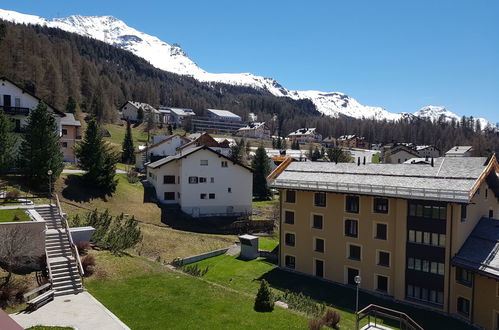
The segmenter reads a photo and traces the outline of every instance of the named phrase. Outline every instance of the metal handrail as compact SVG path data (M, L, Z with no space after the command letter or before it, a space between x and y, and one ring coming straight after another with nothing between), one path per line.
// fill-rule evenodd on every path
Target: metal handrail
M81 277L82 277L81 288L83 291L83 280L84 272L79 254L75 244L72 238L67 220L65 215L63 214L58 195L56 194L55 193L56 202L59 214L61 218L61 220L62 226L66 229L66 233L68 237L70 244L71 250L74 258L76 259L79 272Z
M307 189L321 191L333 191L349 193L361 193L377 195L384 195L403 196L425 198L430 198L433 200L451 200L455 201L468 202L469 200L467 191L458 192L453 190L426 188L415 188L384 185L342 183L334 182L335 183L313 181L289 180L269 179L269 186L276 188L301 189Z
M374 314L374 322L376 326L378 316L380 316L394 320L400 322L400 329L402 329L402 322L406 329L417 330L425 330L421 326L405 313L377 305L371 304L356 313L356 329L358 330L359 328L360 321L367 317L370 323L371 314ZM359 315L364 314L363 317Z
M45 246L45 252L46 260L48 271L49 277L49 281L51 285L51 289L52 288L53 282L53 277L49 261L48 253L46 245Z

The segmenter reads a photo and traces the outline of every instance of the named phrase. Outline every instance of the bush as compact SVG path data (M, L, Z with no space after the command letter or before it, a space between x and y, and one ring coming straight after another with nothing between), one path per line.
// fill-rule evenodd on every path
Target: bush
M17 200L20 196L20 191L16 189L8 191L7 192L5 195L4 201L6 202L13 201Z
M15 298L18 303L22 303L24 300L24 294L28 292L28 287L25 285L20 285L17 289L16 293L15 294Z
M322 318L324 325L333 328L337 329L341 318L340 314L338 311L331 309L327 309L326 312Z
M325 308L324 304L318 304L313 300L309 297L306 296L301 293L294 293L289 291L285 291L283 296L280 298L287 303L289 308L306 314L311 316L320 317L324 314Z
M272 312L274 308L274 298L270 288L267 282L268 281L262 280L261 283L259 290L256 296L254 306L254 310L258 312Z
M138 178L139 173L138 172L133 170L129 170L126 177L127 181L132 184L139 182L139 176Z
M19 215L15 214L13 218L13 221L19 221L20 219Z
M81 241L82 242L78 242L76 245L78 252L81 255L86 255L90 247L90 243L89 242Z
M325 325L323 319L321 318L315 318L310 320L308 326L309 324L309 329L314 330L319 330Z
M13 286L9 285L5 285L0 291L0 308L4 309L8 307L13 302L16 292Z
M81 259L82 266L86 277L87 277L93 274L96 263L95 259L92 255L88 255Z
M193 265L189 266L182 266L182 271L196 277L202 277L208 272L209 268L210 267L207 267L203 269L198 267L198 265Z

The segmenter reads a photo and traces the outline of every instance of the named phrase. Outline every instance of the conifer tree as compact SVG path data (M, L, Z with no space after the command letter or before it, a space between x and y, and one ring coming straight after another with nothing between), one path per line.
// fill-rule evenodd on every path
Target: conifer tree
M75 146L75 153L79 160L79 167L87 172L83 176L86 182L99 188L106 195L111 195L115 192L118 181L115 178L116 164L118 160L118 155L112 149L103 139L99 126L95 119L91 119L88 124L83 141L82 141Z
M13 130L11 121L0 108L0 175L4 174L8 171L14 166L15 158L15 147L16 139L12 131Z
M261 283L260 287L256 296L254 306L254 310L260 312L272 312L274 308L274 298L266 280L262 280Z
M75 100L72 96L69 96L67 100L65 111L68 113L75 113L76 111L77 104Z
M267 183L267 177L270 172L269 159L263 146L264 145L260 145L255 152L255 156L252 161L251 166L254 172L253 175L253 195L259 200L267 200L270 196L270 190Z
M142 122L144 118L144 111L142 107L139 107L138 111L137 112L137 120L140 122Z
M124 140L122 146L122 159L123 163L128 164L133 164L135 161L135 157L133 141L132 135L131 126L129 121L127 121L126 133L125 134Z
M63 161L63 155L60 148L59 138L56 121L53 114L47 110L47 106L43 103L39 103L37 107L30 113L25 130L22 143L19 151L20 157L20 167L22 171L27 177L30 183L38 186L49 184L49 177L48 170L52 171L50 178L52 184L58 178L62 171L64 166Z

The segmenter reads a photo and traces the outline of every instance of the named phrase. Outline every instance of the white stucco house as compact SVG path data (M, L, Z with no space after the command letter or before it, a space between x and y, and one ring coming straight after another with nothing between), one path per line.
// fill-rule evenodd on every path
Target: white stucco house
M288 135L288 139L292 141L292 140L296 140L299 142L304 143L320 141L322 140L322 135L317 132L315 128L301 128L293 132Z
M221 216L235 216L245 214L251 214L252 208L252 189L253 175L251 169L241 164L233 162L227 157L206 146L192 147L178 154L164 158L152 163L147 164L147 179L155 188L157 198L161 204L178 204L183 212L194 217Z
M270 131L266 125L265 122L253 122L251 123L250 123L246 126L239 129L236 133L237 136L253 138L265 139L269 139L270 137Z
M159 123L161 114L157 109L146 103L136 102L132 101L128 101L121 106L119 110L121 114L121 118L128 121L132 122L136 122L140 121L139 116L139 109L142 109L143 113L143 121L147 120L148 116L153 116L154 122Z
M153 162L162 158L169 156L175 155L178 148L192 141L187 138L176 134L172 135L164 136L152 136L152 144L149 146L145 146L138 151L135 152L135 158L136 162L135 167L140 170L144 170L144 164L148 162Z

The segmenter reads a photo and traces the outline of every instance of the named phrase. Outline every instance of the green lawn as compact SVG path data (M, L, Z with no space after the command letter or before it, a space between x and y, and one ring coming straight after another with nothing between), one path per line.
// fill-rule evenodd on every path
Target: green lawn
M271 251L275 249L279 243L279 241L277 237L260 237L259 240L259 249L264 250Z
M278 199L274 200L262 201L253 201L252 204L253 207L270 207L275 205L279 203Z
M259 280L265 279L277 293L287 290L295 292L301 292L319 302L324 303L338 310L341 315L340 328L345 329L354 329L355 325L355 290L344 286L328 283L306 276L292 273L281 270L274 265L261 258L250 261L243 261L231 256L223 255L201 261L195 264L201 267L209 267L209 271L204 277L205 279L242 292L254 294L258 291ZM360 291L359 298L359 309L371 304L375 304L404 312L426 329L471 329L465 323L439 314L392 302ZM397 324L387 324L397 328Z
M96 274L85 282L86 289L132 329L307 329L307 319L296 313L276 307L272 313L258 313L253 310L254 297L243 293L239 293L204 280L177 272L168 270L156 263L150 262L138 257L115 257L107 253L97 256L97 266L103 268L97 270Z
M14 222L29 221L30 219L27 213L22 209L2 209L4 210L0 210L0 223L5 222ZM17 220L13 219L17 216L19 219Z
M111 135L110 137L106 137L103 139L120 148L123 142L126 130L126 125L107 124L102 127L107 129ZM134 127L132 125L132 135L134 143L135 148L137 149L138 145L144 145L147 140L147 134L143 128L144 124ZM155 129L151 131L151 136L156 135L168 135L167 127L165 126L161 129ZM175 134L184 135L185 131L181 129L177 129L172 132Z
M380 163L381 161L381 153L377 152L379 153L374 154L372 157L372 163Z

